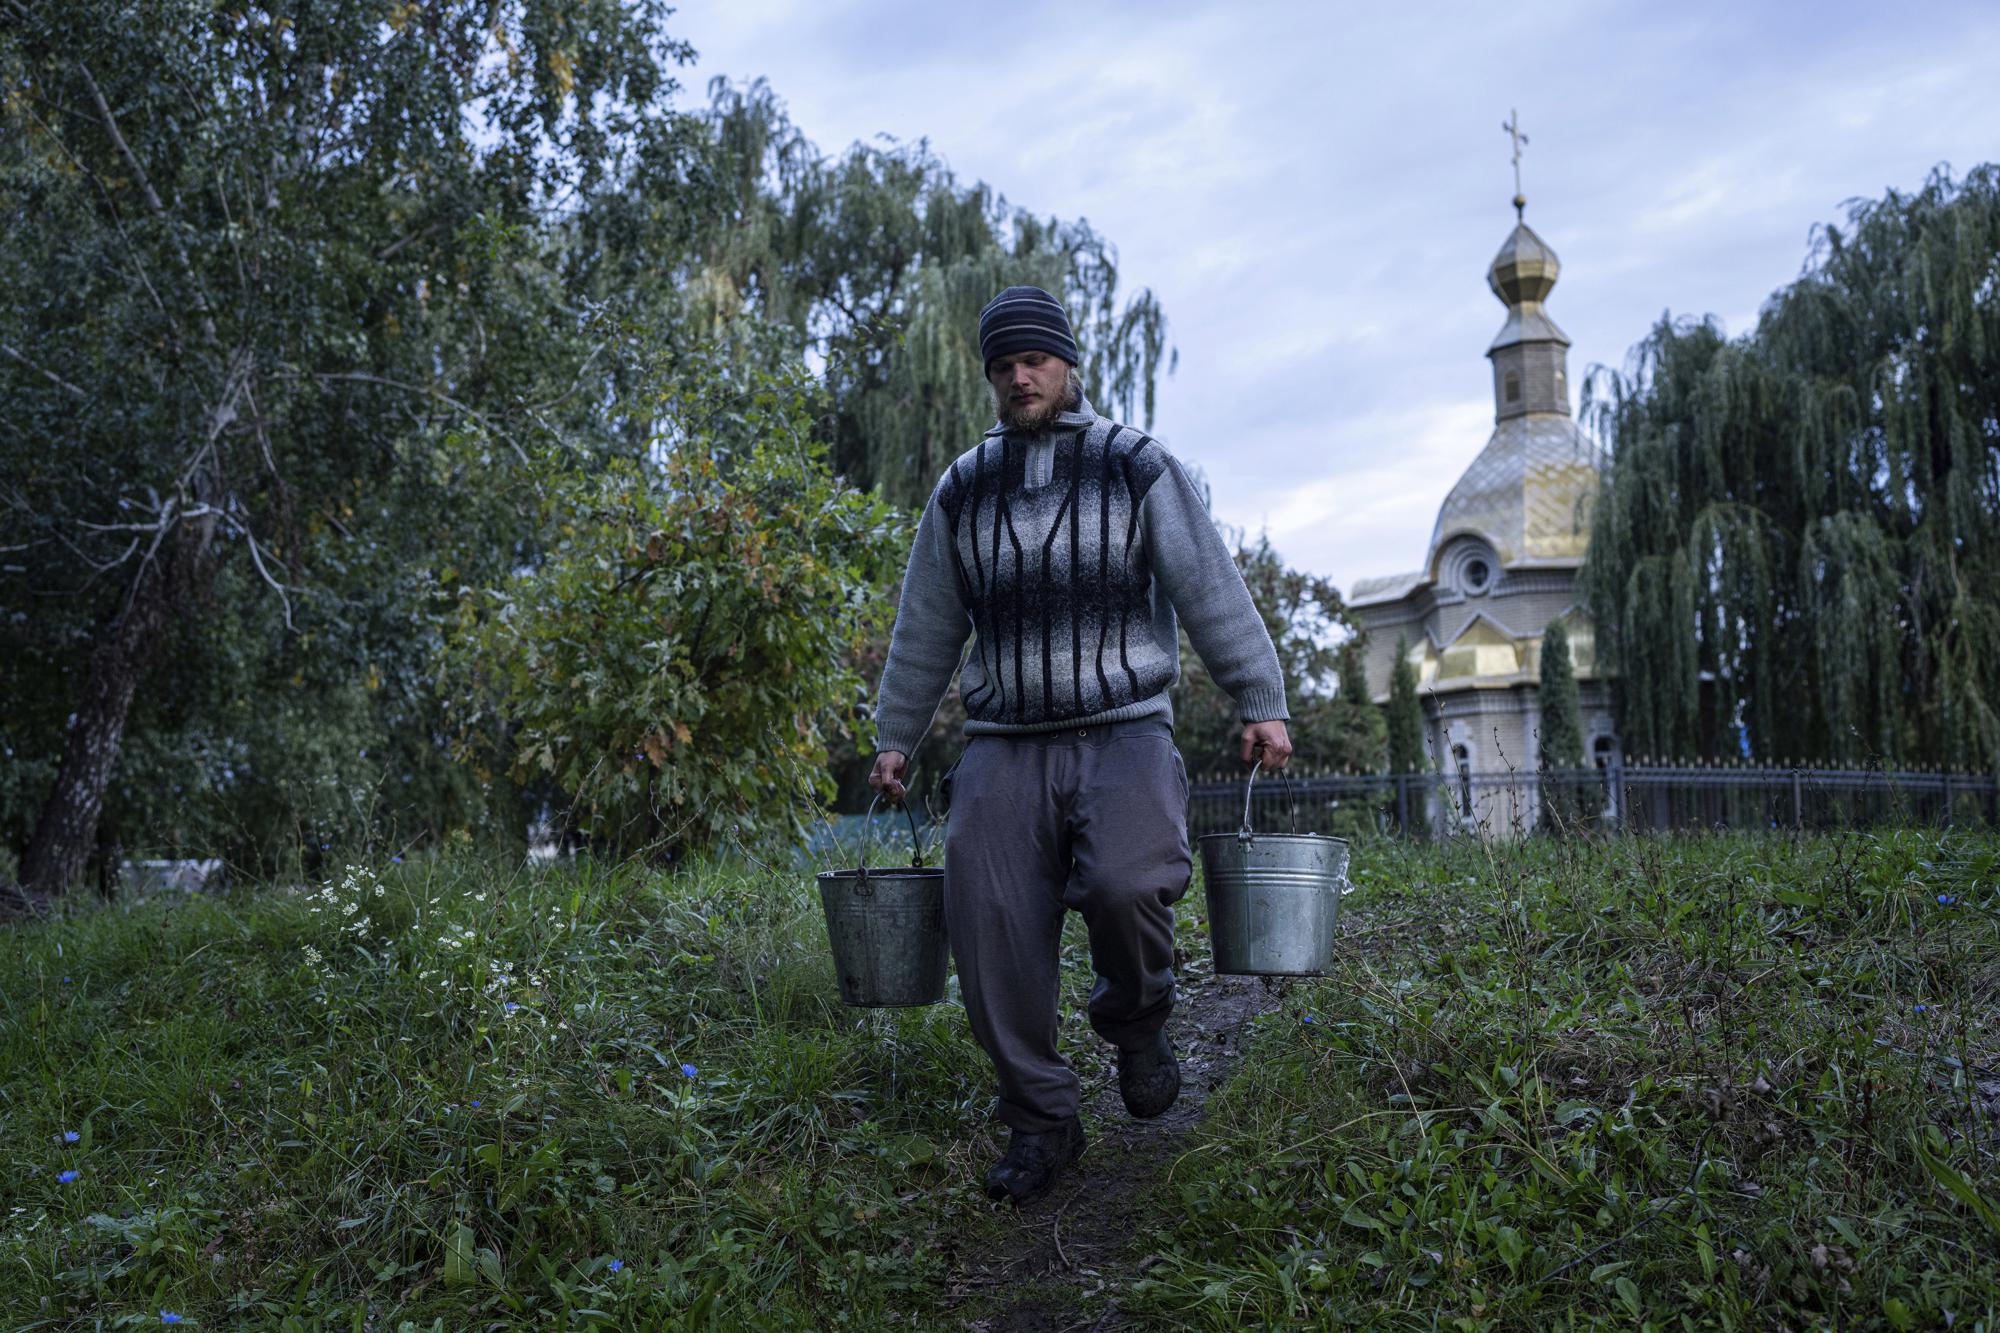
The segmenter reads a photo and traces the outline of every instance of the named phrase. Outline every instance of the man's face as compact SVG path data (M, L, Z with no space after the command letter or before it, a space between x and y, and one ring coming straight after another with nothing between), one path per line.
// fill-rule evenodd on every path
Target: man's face
M1032 350L997 357L987 366L987 375L995 396L997 413L1003 424L1016 429L1041 429L1053 424L1057 416L1068 407L1068 385L1069 363L1047 352Z

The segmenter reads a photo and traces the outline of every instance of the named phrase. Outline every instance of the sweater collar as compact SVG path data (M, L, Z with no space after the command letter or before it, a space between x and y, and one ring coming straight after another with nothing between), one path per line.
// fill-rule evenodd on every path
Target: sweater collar
M1057 418L1056 426L1072 428L1087 427L1093 424L1096 419L1096 413L1086 395L1080 392L1076 406L1073 410L1063 411ZM983 433L986 439L1010 434L1032 438L1032 433L1015 431L997 422Z

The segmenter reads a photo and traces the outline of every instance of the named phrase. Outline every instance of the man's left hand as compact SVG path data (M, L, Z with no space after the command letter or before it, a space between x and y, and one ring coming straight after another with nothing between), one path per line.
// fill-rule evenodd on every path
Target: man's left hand
M1246 723L1242 733L1240 754L1243 762L1248 765L1260 753L1264 771L1278 771L1285 767L1293 751L1284 720Z

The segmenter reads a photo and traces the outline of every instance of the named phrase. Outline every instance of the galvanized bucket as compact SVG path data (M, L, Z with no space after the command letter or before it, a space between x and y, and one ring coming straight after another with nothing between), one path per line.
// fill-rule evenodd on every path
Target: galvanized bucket
M817 879L843 1003L858 1007L909 1007L937 1003L945 998L948 956L943 907L943 870L925 867L913 815L905 805L912 833L913 864L908 870L868 867L870 837L865 837L860 868L819 873ZM868 828L871 832L875 801L870 804Z
M1345 878L1350 848L1344 839L1313 834L1254 833L1251 823L1251 800L1260 760L1252 769L1246 791L1243 821L1239 832L1205 835L1198 840L1204 871L1215 970L1218 974L1311 976L1324 974L1331 965L1340 898L1352 889Z

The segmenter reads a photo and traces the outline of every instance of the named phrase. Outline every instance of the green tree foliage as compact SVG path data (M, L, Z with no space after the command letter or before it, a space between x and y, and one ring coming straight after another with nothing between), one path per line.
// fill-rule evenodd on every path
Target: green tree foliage
M1337 682L1344 651L1339 640L1353 628L1337 588L1327 580L1288 568L1265 536L1252 545L1237 544L1235 560L1277 650L1292 715L1288 728L1301 766L1346 771L1373 771L1380 740L1369 710L1358 710L1339 691ZM1181 637L1181 672L1172 694L1178 742L1193 772L1240 772L1240 719L1234 702L1214 681L1183 633Z
M1552 828L1561 829L1575 823L1585 808L1575 781L1550 778L1551 773L1580 771L1584 766L1584 747L1579 692L1574 672L1567 628L1559 619L1546 627L1541 646L1538 696L1540 707L1539 768L1543 776L1541 787L1545 817Z
M1365 773L1381 773L1386 763L1386 722L1382 712L1373 702L1368 688L1364 663L1365 641L1359 634L1342 643L1338 651L1337 688L1333 708L1337 733L1345 739L1332 750L1343 758L1335 761L1342 771Z
M546 771L513 789L498 749L483 769L456 764L438 738L450 730L429 666L460 597L536 566L554 540L540 495L549 449L565 451L577 478L637 460L664 429L650 368L699 344L727 349L719 374L742 384L813 359L831 392L822 431L848 475L909 501L985 421L982 384L963 359L982 285L1034 279L1065 293L1091 352L1092 387L1148 415L1165 325L1150 295L1119 300L1110 246L1083 226L1010 211L985 186L959 186L922 145L821 157L764 87L718 88L706 111L676 112L672 68L687 57L656 0L363 0L335 5L0 1L0 513L0 844L22 849L34 893L54 893L120 849L224 853L243 866L300 868L354 837L426 838L467 827L518 838L528 804L562 794Z
M976 442L994 417L977 344L977 313L996 291L1015 283L1037 284L1063 297L1078 332L1086 388L1099 408L1150 428L1158 374L1172 363L1163 311L1149 291L1121 298L1114 250L1085 223L1043 218L1007 206L987 185L959 183L924 143L857 146L826 157L792 124L769 86L715 80L707 113L662 133L639 154L621 189L601 195L577 222L579 280L598 300L637 312L644 327L683 326L731 345L742 361L774 368L803 353L821 365L831 401L829 431L835 471L910 510L920 508L948 463ZM953 694L911 764L920 796L952 760L960 708ZM872 741L863 735L833 744L841 808L865 807ZM853 662L873 688L886 652L886 632L858 647ZM710 202L694 212L677 204L692 188ZM627 428L643 439L642 407L627 416ZM746 327L763 331L755 344L738 337Z
M505 563L508 544L486 542L485 479L466 474L525 456L522 439L560 433L593 413L591 396L572 392L589 361L582 317L551 281L537 218L614 166L614 144L661 110L681 48L662 32L663 6L614 0L443 0L435 4L13 3L0 30L0 376L0 501L8 516L4 572L9 760L22 764L33 803L6 811L31 894L57 893L76 878L98 834L107 792L139 822L171 803L244 793L230 814L252 821L287 784L335 778L341 811L372 800L346 780L388 776L360 752L406 747L403 779L437 772L429 706L407 597L434 559L467 575ZM135 719L148 739L124 744Z
M1416 671L1409 661L1407 637L1399 637L1390 680L1390 692L1385 721L1389 771L1398 774L1426 772L1429 768L1423 712L1419 698Z
M741 87L713 82L702 159L726 200L684 239L689 259L684 284L696 321L720 329L747 314L792 332L792 342L822 359L833 403L833 460L839 472L907 508L920 508L943 471L994 420L977 341L977 313L996 291L1018 282L1039 285L1064 299L1077 332L1085 386L1101 409L1150 429L1159 370L1170 361L1163 310L1148 290L1121 300L1115 250L1085 222L1038 218L1005 202L984 184L962 185L924 143L855 146L842 154L824 157L789 121L780 102L763 82ZM678 184L642 172L633 177L624 206L635 213Z
M1711 321L1664 320L1635 352L1629 373L1594 379L1592 417L1611 454L1582 582L1614 688L1625 748L1635 753L1761 756L1993 766L2000 757L2000 411L2000 168L1982 166L1957 183L1941 169L1919 191L1853 204L1846 227L1819 228L1804 276L1772 297L1751 334L1729 341Z
M751 839L800 825L809 793L825 794L828 735L843 728L862 683L846 663L855 644L887 615L881 590L899 568L910 534L889 506L835 480L812 426L825 405L804 373L731 382L709 364L677 364L655 412L665 428L656 450L591 468L552 452L538 490L544 524L557 535L539 563L491 590L466 592L444 658L462 744L513 765L521 778L549 774L574 801L578 825L609 849L671 854L688 843ZM509 745L489 744L504 729Z

